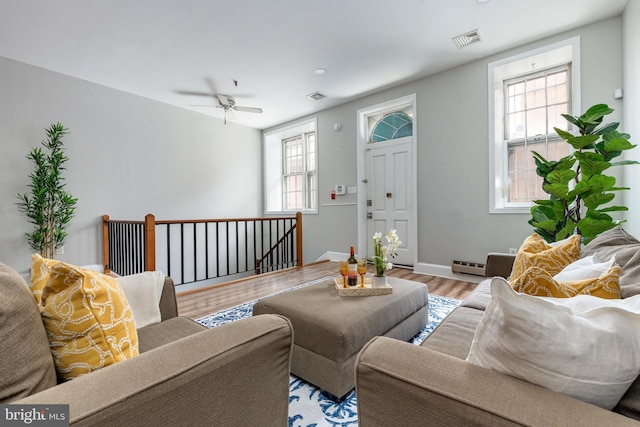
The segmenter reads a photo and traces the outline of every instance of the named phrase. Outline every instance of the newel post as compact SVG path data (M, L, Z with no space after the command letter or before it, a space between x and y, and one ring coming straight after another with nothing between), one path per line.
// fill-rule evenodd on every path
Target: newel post
M103 215L102 219L103 221L102 229L103 239L103 268L104 274L110 274L109 263L110 262L109 255L109 221L110 217L107 215Z
M144 231L144 264L145 271L155 271L156 267L156 261L155 228L156 228L155 217L153 214L148 214L145 216Z
M297 211L296 216L296 249L297 267L303 267L303 246L302 213Z

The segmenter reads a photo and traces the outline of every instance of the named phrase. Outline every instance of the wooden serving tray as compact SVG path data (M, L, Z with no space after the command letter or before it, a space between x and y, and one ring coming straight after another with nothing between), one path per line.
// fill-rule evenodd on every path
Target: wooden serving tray
M384 287L371 288L371 277L365 277L364 283L364 287L343 288L343 277L334 277L335 286L339 296L372 296L392 294L393 290L392 286L388 284Z

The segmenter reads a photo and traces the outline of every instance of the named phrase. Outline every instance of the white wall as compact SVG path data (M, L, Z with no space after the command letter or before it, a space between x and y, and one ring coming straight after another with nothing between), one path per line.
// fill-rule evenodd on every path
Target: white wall
M153 213L157 219L181 219L262 216L261 162L261 132L233 124L224 125L221 120L20 63L0 57L0 144L2 151L0 158L0 260L23 273L29 269L31 251L23 234L32 230L25 217L18 212L16 194L28 191L28 176L34 167L25 155L44 138L44 129L57 120L70 129L70 133L64 140L69 159L66 174L67 190L79 199L75 216L70 225L64 254L59 259L80 265L102 264L101 216L106 213L115 219L142 219L148 213Z
M418 261L423 264L449 266L454 259L484 262L489 251L504 251L518 247L525 237L533 232L528 214L489 214L488 163L488 112L487 65L491 62L577 35L581 36L582 82L583 110L595 103L607 103L617 110L610 120L620 120L621 102L612 99L613 90L622 86L621 18L617 17L539 41L370 96L318 113L318 134L320 208L318 214L304 216L305 261L312 261L327 252L346 252L349 246L357 244L356 206L328 207L330 191L336 184L356 186L356 110L413 93L417 93L418 163ZM333 125L336 121L343 124L342 132L334 132Z
M638 77L640 70L640 29L638 25L640 21L640 2L632 0L627 3L623 18L623 73L624 77L623 82L624 95L623 104L624 108L622 130L631 135L631 142L640 146L640 123L639 117L640 113L640 81ZM625 202L629 209L625 216L628 222L624 224L624 228L636 237L640 238L640 165L625 167L625 183L632 188L625 195ZM627 152L627 158L640 161L640 147Z

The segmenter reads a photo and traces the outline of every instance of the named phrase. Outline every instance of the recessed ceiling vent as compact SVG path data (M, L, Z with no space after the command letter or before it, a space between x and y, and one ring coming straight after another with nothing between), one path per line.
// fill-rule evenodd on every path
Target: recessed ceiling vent
M466 33L452 38L452 39L455 44L459 49L467 46L474 43L481 41L481 37L478 29L471 31Z
M319 92L313 92L315 93L308 94L307 97L313 100L317 101L322 99L326 97L327 96Z

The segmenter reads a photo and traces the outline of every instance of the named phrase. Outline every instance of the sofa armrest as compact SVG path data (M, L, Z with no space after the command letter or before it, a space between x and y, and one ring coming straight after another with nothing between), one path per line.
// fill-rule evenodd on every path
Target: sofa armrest
M166 276L159 305L161 316L162 321L179 316L178 315L177 302L176 298L175 285L171 277Z
M487 257L485 273L485 277L489 278L498 276L508 278L511 272L513 264L515 260L516 256L515 254L497 253L489 253Z
M149 351L133 358L80 377L15 402L17 404L70 404L70 425L125 425L148 426L173 425L267 425L280 426L288 424L289 373L292 344L292 329L288 319L275 315L262 315L241 320L203 331Z
M430 349L383 337L377 337L370 341L359 354L356 363L356 386L359 423L360 427L390 425L417 426L431 425L464 426L468 425L515 426L565 426L588 425L612 426L637 425L637 422L623 416L551 391L515 378L492 371Z

